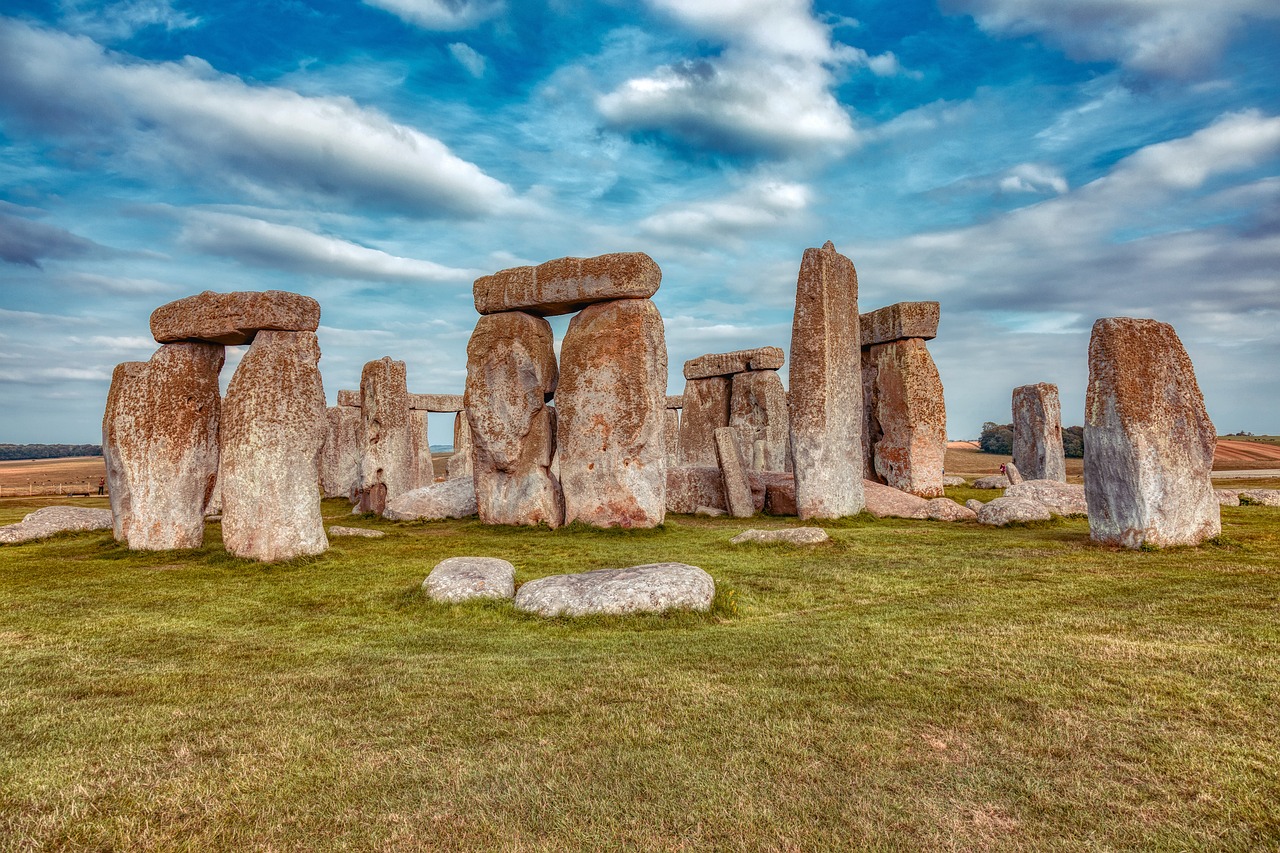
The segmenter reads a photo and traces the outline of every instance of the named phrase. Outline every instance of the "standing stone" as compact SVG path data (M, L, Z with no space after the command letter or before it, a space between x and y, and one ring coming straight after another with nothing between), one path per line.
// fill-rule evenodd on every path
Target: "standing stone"
M785 471L789 454L788 435L787 395L776 370L750 370L732 376L731 384L729 425L738 429L745 447L754 448L757 442L764 442L763 467L756 470Z
M664 440L666 449L668 466L675 466L680 464L679 451L680 410L668 407L665 411Z
M868 478L922 497L932 498L943 495L942 482L946 444L946 413L940 374L922 339L907 339L872 346L863 351L861 359L866 418L863 441Z
M715 466L714 430L729 425L731 392L731 378L726 376L715 376L706 378L686 380L680 422L679 449L681 464L685 466Z
M411 408L409 412L414 464L414 489L432 484L435 480L432 455L429 443L428 424L428 410Z
M571 320L561 348L562 374L556 402L559 413L559 466L564 493L566 522L577 520L598 527L652 527L663 523L666 509L666 457L665 428L667 361L662 319L655 305L647 299L629 299L589 306Z
M828 242L820 249L805 249L798 279L790 358L789 419L798 515L801 519L842 517L858 513L864 505L861 429L863 416L861 383L857 381L861 368L857 303L857 276L853 264Z
M714 437L718 462L724 484L727 507L731 515L738 518L748 518L753 516L755 511L747 470L744 463L739 431L732 427L716 429Z
M453 439L454 452L447 462L446 473L447 479L473 478L472 445L470 426L465 411L459 411L455 416Z
M115 538L136 550L161 550L199 547L203 540L205 507L213 492L219 465L218 437L220 414L218 376L225 359L222 345L198 343L176 343L162 345L148 362L125 362L115 369L103 419L103 445Z
M327 548L320 503L320 457L326 431L325 396L318 367L320 352L316 335L311 332L260 331L230 381L223 407L221 434L223 508L222 533L227 550L237 556L266 561L284 560L324 552Z
M1089 382L1086 396L1084 475L1091 539L1124 547L1194 545L1221 532L1220 510L1210 478L1216 439L1189 357L1172 326L1149 319L1105 318L1094 323L1089 350Z
M1030 480L1051 480L1066 482L1065 458L1063 448L1059 395L1057 385L1044 383L1015 387L1012 396L1013 432L1012 459L1023 476Z
M325 498L350 497L358 487L359 466L363 448L363 420L360 408L342 405L327 408L327 432L321 462L322 489Z
M560 486L550 469L555 446L556 424L555 411L546 402L557 389L558 375L551 328L547 320L519 311L482 315L467 345L467 376L464 404L470 427L475 488L480 519L487 524L560 526L563 522L563 507Z
M414 488L417 480L417 465L408 398L405 362L385 357L365 364L361 376L361 408L364 432L364 446L359 468L359 507L361 512L371 512L381 515L388 501Z

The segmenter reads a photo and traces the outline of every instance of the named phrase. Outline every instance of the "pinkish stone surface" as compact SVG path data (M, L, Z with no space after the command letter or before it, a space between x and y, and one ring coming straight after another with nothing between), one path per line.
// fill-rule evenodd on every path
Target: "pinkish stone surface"
M616 253L588 258L566 257L531 266L508 269L476 280L473 289L476 311L483 315L519 310L539 317L572 313L592 304L620 299L647 299L657 291L661 280L661 269L649 256L643 253Z
M740 436L737 430L732 427L723 427L715 431L714 437L718 463L724 484L725 499L730 515L739 518L749 518L756 512L753 504L751 488L748 479L748 472L744 460Z
M870 347L862 350L862 372L865 410L864 445L867 449L866 477L928 499L943 495L943 469L946 446L946 417L943 389L938 371L922 340L910 339Z
M1053 480L1066 483L1066 475L1061 423L1061 412L1057 385L1044 383L1016 387L1012 394L1013 435L1012 461L1027 480Z
M870 346L908 339L930 340L936 337L940 316L940 304L934 301L896 303L859 316L861 346L865 348Z
M358 487L359 465L364 446L362 413L360 408L345 406L333 406L326 410L326 437L321 460L322 487L325 498L351 497Z
M409 409L438 413L455 413L460 412L464 409L463 394L414 394L408 394Z
M729 425L731 390L731 378L718 376L704 379L687 380L685 387L680 421L679 452L681 464L687 466L712 466L716 464L714 440L714 430Z
M744 447L755 448L758 442L763 442L763 459L760 466L752 466L755 470L786 471L789 457L788 405L786 392L776 370L753 370L735 374L731 381L729 425L739 431Z
M160 306L151 314L150 325L153 336L161 343L196 341L227 345L242 345L252 342L258 330L317 331L320 317L320 305L315 299L295 293L274 291L219 293L208 291Z
M700 379L718 376L728 376L748 370L776 370L782 367L785 355L780 347L767 346L724 353L707 354L685 362L683 372L686 379Z

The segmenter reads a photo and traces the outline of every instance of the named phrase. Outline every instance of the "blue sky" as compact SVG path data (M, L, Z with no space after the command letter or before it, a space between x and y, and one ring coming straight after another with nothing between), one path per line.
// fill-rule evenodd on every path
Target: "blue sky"
M0 442L96 442L112 366L151 355L148 315L159 304L205 289L289 289L319 299L325 392L356 387L362 363L386 355L406 360L413 392L461 393L474 314L470 284L479 274L563 256L648 251L665 273L656 301L665 319L673 394L682 390L681 364L702 353L765 345L788 347L796 274L803 249L831 240L859 269L861 308L929 298L942 302L941 334L930 346L944 379L951 437L975 437L984 420L1008 420L1012 387L1041 380L1061 386L1065 423L1081 423L1090 325L1101 316L1153 317L1173 324L1189 350L1218 431L1280 432L1280 3L1267 0L901 0L841 3L749 0L367 0L360 2L122 0L115 2L8 0L0 33ZM433 443L452 440L444 418L431 423ZM224 381L241 354L230 349Z

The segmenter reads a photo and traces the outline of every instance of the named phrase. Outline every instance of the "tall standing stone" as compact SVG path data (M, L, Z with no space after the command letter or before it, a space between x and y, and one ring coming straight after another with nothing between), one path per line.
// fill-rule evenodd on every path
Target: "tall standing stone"
M412 450L414 461L414 489L432 484L435 480L433 461L429 443L428 424L428 411L423 409L410 409L410 429L412 441Z
M1216 439L1189 357L1172 326L1149 319L1105 318L1094 323L1089 349L1089 382L1086 397L1084 475L1091 539L1124 547L1194 545L1221 532L1220 509L1210 478Z
M716 430L714 437L718 463L723 481L727 508L732 516L738 518L748 518L754 515L755 509L741 441L740 434L735 428L726 427Z
M103 419L103 445L115 537L135 550L161 550L199 547L203 540L205 506L213 493L219 466L218 438L220 414L218 376L225 359L223 346L205 343L174 343L161 346L148 362L126 362L115 369Z
M862 354L862 388L866 397L863 445L867 448L866 463L868 478L925 498L942 497L944 461L946 446L946 413L940 374L922 339L912 338L872 346Z
M313 332L259 331L232 378L223 405L221 435L223 512L222 530L225 547L234 555L265 561L282 560L324 552L327 548L320 503L320 457L327 429L325 397L318 365L321 350Z
M797 511L800 519L841 517L858 513L864 505L861 426L863 421L860 349L857 302L857 275L853 264L828 242L820 249L805 249L798 279L790 358L789 424L794 467Z
M447 479L473 478L473 454L470 425L466 415L465 411L458 411L455 416L453 436L453 445L454 451L446 464Z
M675 466L679 464L680 409L667 408L665 412L664 441L666 449L668 466Z
M352 497L358 487L359 466L363 448L363 421L361 409L357 407L338 405L326 409L327 431L322 456L321 469L322 489L325 498Z
M468 343L465 411L470 427L477 504L481 520L489 524L558 526L563 523L563 505L559 484L550 471L555 446L556 424L554 409L546 404L557 388L558 376L551 327L546 320L517 310L481 316Z
M405 362L384 357L364 364L361 380L361 408L364 432L364 447L360 462L359 483L360 511L382 515L387 501L415 488L417 478L417 463L409 405Z
M556 399L559 416L558 457L564 494L566 523L576 520L598 527L653 527L663 522L666 508L666 457L665 428L667 361L662 319L655 305L647 299L630 299L591 305L572 319L561 348L562 372Z
M716 429L728 426L730 414L731 380L730 376L714 376L686 380L680 419L679 450L681 464L685 466L712 466L716 464L714 433Z
M1012 394L1013 435L1012 448L1013 462L1024 477L1030 480L1050 480L1066 482L1065 458L1063 447L1059 396L1057 385L1044 383L1016 387Z
M739 430L744 448L755 448L757 442L763 442L763 467L757 470L781 472L786 470L789 457L787 395L776 370L750 370L733 375L731 384L729 425Z

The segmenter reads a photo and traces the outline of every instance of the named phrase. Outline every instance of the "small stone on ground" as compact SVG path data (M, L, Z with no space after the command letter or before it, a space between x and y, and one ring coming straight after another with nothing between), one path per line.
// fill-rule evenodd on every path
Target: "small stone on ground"
M330 537L349 537L382 538L387 534L383 531L366 528L358 528L333 525L328 528L328 533Z
M555 575L528 582L521 587L515 598L515 605L518 610L548 617L605 614L661 613L671 610L686 609L705 611L709 609L715 593L715 582L703 569L682 563L668 562L618 569L603 569L575 574Z
M112 528L112 514L110 510L68 506L48 506L37 510L25 516L21 522L0 527L0 544L15 544L44 538L66 531L82 531Z
M1002 526L1016 522L1025 522L1051 519L1050 510L1042 504L1029 498L1015 497L1000 497L986 504L978 511L977 518L980 523L993 526Z
M454 557L443 560L435 566L423 583L423 589L432 600L444 603L457 603L480 598L509 599L514 596L514 566L506 560L486 557Z
M763 544L772 543L783 543L799 545L817 544L828 541L830 537L824 529L815 527L801 527L773 530L749 529L731 539L731 544L759 543Z

